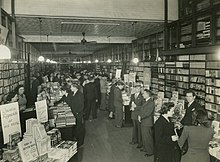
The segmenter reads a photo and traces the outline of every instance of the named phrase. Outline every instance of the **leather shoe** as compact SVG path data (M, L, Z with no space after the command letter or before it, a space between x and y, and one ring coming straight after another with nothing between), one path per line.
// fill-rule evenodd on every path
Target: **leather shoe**
M149 157L153 155L154 154L146 154L143 156L145 156Z
M132 141L133 142L128 143L132 145L133 145L137 144L136 143Z
M141 148L143 147L139 145L135 148Z
M141 152L146 152L144 149L140 149Z

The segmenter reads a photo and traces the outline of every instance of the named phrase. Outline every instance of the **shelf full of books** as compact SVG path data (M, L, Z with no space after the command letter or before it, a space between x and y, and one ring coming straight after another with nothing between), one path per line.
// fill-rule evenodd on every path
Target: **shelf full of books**
M17 85L22 84L24 85L25 79L25 67L24 69L25 64L21 63L0 63L0 103L2 104L4 101L4 96L6 96L9 92L14 90L14 89Z
M178 91L179 97L181 99L185 99L185 90L192 89L196 94L196 100L208 110L209 114L220 120L220 59L217 54L195 54L197 55L190 54L185 55L181 55L177 56L176 62L164 62L154 63L154 66L151 66L152 75L151 82L151 88L154 93L160 92L164 92L166 98L170 98L173 91Z

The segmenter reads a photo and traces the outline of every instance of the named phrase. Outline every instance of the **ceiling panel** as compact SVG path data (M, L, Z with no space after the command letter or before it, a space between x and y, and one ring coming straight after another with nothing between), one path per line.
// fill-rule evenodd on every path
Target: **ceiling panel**
M77 54L81 55L86 54L91 54L95 52L93 51L96 51L109 47L117 45L118 44L97 44L89 43L85 45L81 44L62 43L55 43L57 44L49 43L42 43L44 44L38 43L31 43L34 47L40 51L41 49L42 54L47 55L47 54L50 55L51 53L58 54L63 54L61 53L65 54L69 54L70 51L73 54Z
M89 36L102 36L123 37L142 37L162 27L163 23L161 22L140 22L140 21L135 23L131 21L124 21L102 20L79 19L72 19L52 18L41 18L42 21L41 26L41 34L44 35L59 35L57 36L68 35L79 36L83 31ZM18 30L20 35L40 35L40 23L39 18L35 17L16 17L16 22Z

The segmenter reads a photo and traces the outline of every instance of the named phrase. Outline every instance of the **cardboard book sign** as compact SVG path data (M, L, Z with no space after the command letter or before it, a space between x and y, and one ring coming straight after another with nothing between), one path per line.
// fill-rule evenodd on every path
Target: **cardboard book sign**
M27 138L22 141L18 143L18 146L22 160L24 162L30 162L36 160L38 157L38 153L36 143L34 139L32 138Z
M42 101L35 102L36 110L37 118L39 122L44 123L48 121L48 116L47 105L46 100L42 100Z
M121 75L122 69L116 69L116 74L115 78L121 78Z
M0 105L1 122L2 126L3 135L4 143L5 144L9 142L9 136L12 134L19 132L21 134L20 117L19 111L19 107L17 102L13 103L11 103L3 105Z

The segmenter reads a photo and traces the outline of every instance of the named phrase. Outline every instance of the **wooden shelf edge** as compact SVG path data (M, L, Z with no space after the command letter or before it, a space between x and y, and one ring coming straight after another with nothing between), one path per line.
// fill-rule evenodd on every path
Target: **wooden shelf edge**
M220 47L218 46L204 46L206 47L192 48L187 48L181 49L171 50L161 51L161 53L163 56L174 55L181 55L185 54L189 55L191 54L195 55L198 54L202 54L217 53Z

